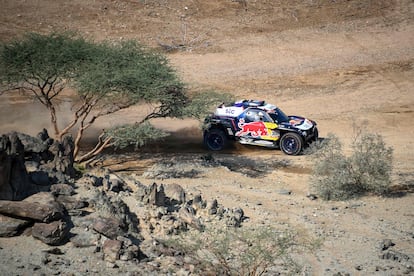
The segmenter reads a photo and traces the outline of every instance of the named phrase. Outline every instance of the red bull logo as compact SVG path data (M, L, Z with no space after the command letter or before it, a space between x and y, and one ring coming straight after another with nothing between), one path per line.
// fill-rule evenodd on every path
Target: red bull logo
M242 136L249 135L249 134L254 137L264 136L268 136L268 131L264 123L260 121L256 122L245 123L245 119L240 119L239 123L238 121L238 126L241 130L236 133L236 136Z

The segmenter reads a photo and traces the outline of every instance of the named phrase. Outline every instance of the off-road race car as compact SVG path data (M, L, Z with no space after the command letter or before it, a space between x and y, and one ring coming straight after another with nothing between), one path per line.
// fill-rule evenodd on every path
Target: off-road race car
M252 100L243 100L228 104L222 104L216 108L215 112L206 117L204 124L204 144L209 150L218 151L227 147L229 141L236 141L242 144L255 145L273 148L280 148L285 154L292 155L298 155L308 143L318 140L318 131L316 122L299 116L288 116L275 105L269 104L264 101Z

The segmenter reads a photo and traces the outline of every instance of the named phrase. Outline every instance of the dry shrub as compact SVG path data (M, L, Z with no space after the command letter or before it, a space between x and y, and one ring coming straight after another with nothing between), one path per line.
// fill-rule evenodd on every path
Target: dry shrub
M202 232L195 232L187 233L183 236L172 238L164 242L191 260L195 264L196 272L202 275L208 271L213 275L274 275L279 273L288 274L299 274L302 270L302 266L292 257L296 254L300 254L305 251L310 251L315 249L319 246L317 242L301 237L294 231L290 229L286 229L280 230L265 226L253 228L246 228L208 227Z
M311 180L311 188L322 198L326 200L344 200L360 196L369 193L379 194L382 195L387 193L391 184L392 162L392 155L393 149L386 146L381 135L369 133L360 133L356 136L352 147L353 151L350 157L345 156L342 151L342 146L339 140L335 135L331 134L321 142L311 146L314 154L314 168Z

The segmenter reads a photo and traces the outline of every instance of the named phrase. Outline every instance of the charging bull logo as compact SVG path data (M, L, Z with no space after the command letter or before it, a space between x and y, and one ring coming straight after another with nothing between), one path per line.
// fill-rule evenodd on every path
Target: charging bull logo
M238 121L238 126L241 130L236 133L236 136L240 136L249 135L249 134L254 137L264 136L268 136L268 131L264 123L260 121L248 123L247 122L246 124L244 119L240 119L239 123Z

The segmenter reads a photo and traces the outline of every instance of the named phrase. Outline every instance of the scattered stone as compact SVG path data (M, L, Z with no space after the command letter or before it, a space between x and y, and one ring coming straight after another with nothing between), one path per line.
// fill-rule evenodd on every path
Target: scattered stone
M207 207L208 213L209 215L213 215L217 214L218 204L218 203L217 199L214 199L210 202L212 203L208 203L206 209Z
M355 269L359 271L362 271L363 269L364 268L360 265L356 265L358 266L355 266Z
M56 247L43 251L46 253L52 254L55 255L63 255L64 253L60 248Z
M122 191L127 191L131 192L130 188L126 185L125 181L118 176L118 175L111 173L110 174L106 174L103 179L102 183L106 191L111 191L117 193L121 192Z
M200 210L205 209L207 204L206 201L203 200L201 195L199 194L194 197L194 199L190 202L192 203L191 205L194 209L196 212Z
M115 218L109 218L99 217L94 220L93 227L93 229L99 233L102 234L110 239L116 239L117 237L118 236L123 234L124 232L123 230L124 226L121 221Z
M151 186L147 187L146 186L137 194L137 198L145 204L147 205L164 206L165 206L166 202L166 196L164 191L164 187L162 184L158 186L155 182Z
M84 208L88 206L88 202L87 202L83 200L79 200L73 197L69 196L61 195L56 198L56 201L63 205L68 212L75 210Z
M187 206L180 209L178 213L178 217L184 222L188 225L196 229L201 231L203 228L203 226L199 219L195 216L195 211L191 206Z
M292 191L290 190L285 189L281 189L277 191L278 194L283 195L291 195L292 193Z
M317 195L309 193L308 193L306 197L310 199L310 200L314 200L318 199Z
M47 252L43 252L42 256L41 257L41 262L43 265L47 264L51 262L50 256Z
M157 187L157 185L158 184L154 183L150 186L150 191L148 200L148 204L154 205L157 206L165 206L165 196L164 187L165 186L161 185Z
M86 174L82 175L84 176L78 180L77 183L85 185L91 185L89 186L99 187L103 185L103 179L104 178L100 177L86 173Z
M244 216L244 211L240 208L235 208L229 212L228 217L226 224L229 226L237 228L238 227L240 227L245 217Z
M380 250L384 251L395 245L396 244L391 241L393 240L388 239L384 239L384 240L380 242L379 246Z
M99 235L95 234L90 231L83 231L79 233L70 238L70 242L76 247L82 248L86 247L90 247L98 245Z
M103 245L103 251L105 258L105 260L110 262L113 263L119 260L121 248L122 248L122 243L121 241L108 239L108 240L105 241Z
M36 223L32 228L32 237L36 238L49 245L60 245L67 241L68 237L69 229L68 225L63 221L54 221L50 223Z
M392 250L389 250L380 256L382 260L383 259L390 260L400 262L407 261L411 258L408 255L403 253Z
M180 205L186 202L186 195L185 191L181 185L173 183L175 184L168 184L164 185L164 189L165 195L169 200L171 205Z
M75 190L74 189L71 185L65 184L53 184L55 185L51 185L50 190L51 193L55 196L63 195L70 196L75 194Z

